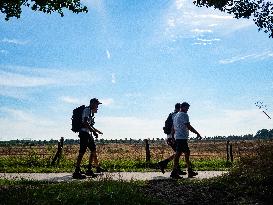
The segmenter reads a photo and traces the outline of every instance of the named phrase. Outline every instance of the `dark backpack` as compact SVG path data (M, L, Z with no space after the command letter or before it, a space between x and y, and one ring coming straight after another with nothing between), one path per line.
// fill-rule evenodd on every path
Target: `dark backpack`
M72 121L72 126L71 130L74 132L79 132L82 127L82 115L84 108L85 110L85 105L81 105L83 106L78 107L73 110L73 114L71 119Z
M163 128L165 134L171 134L173 124L173 120L172 117L173 113L170 113L168 117L165 122L165 126Z

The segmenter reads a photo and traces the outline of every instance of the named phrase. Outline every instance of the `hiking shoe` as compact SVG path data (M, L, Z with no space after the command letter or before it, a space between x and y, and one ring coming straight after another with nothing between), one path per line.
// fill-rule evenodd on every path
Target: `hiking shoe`
M179 175L186 175L188 173L184 171L181 170L181 169L177 169L179 170L177 171Z
M84 179L87 177L85 175L79 172L74 172L72 176L74 179Z
M193 178L193 177L198 175L198 173L193 171L194 170L189 170L188 173L188 178Z
M162 173L164 174L165 172L166 166L167 168L167 163L164 161L160 161L159 163L158 161L158 166Z
M96 173L95 175L94 172L91 170L87 170L85 173L86 176L89 176L93 178L97 177Z
M174 179L183 179L183 177L179 176L181 175L175 174L171 174L170 177Z
M96 167L96 173L107 172L107 170L102 168L103 167L98 166L100 167Z
M184 178L180 176L177 171L172 171L170 177L174 179L182 179Z

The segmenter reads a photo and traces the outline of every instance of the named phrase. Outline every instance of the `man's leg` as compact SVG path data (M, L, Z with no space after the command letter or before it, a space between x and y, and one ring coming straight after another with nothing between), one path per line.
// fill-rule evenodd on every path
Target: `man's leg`
M93 178L97 176L97 174L96 176L92 170L93 163L94 161L95 166L96 166L98 162L97 160L96 153L96 146L92 137L91 135L88 140L88 147L90 151L89 159L89 163L87 168L86 175L89 176L93 177Z
M179 164L179 161L178 164L178 168L177 168L179 176L180 175L186 175L187 173L181 170L181 168ZM176 142L174 141L175 142L171 145L170 145L174 151L175 153L176 151ZM173 157L173 159L175 155L174 153Z
M78 179L83 179L87 177L81 173L80 164L81 166L82 159L86 151L87 145L86 141L85 140L83 135L85 134L81 133L79 134L80 140L80 148L78 156L76 161L76 165L75 170L73 174L73 178Z
M89 164L92 165L93 164L96 168L98 166L98 162L96 150L92 151L91 151L89 159Z
M174 153L173 155L172 155L168 158L159 162L158 161L158 166L162 173L164 174L165 173L165 169L167 168L168 163L174 159L175 155Z
M174 163L173 170L177 170L179 165L179 159L182 153L181 151L177 151L175 154L174 159Z
M189 151L185 153L185 158L186 164L188 171L188 177L191 178L197 175L198 175L198 173L193 171L190 160L190 151Z
M183 149L182 145L181 140L175 140L175 151L173 166L173 171L171 173L171 178L177 179L181 179L183 177L179 176L178 170L179 164L179 159L183 151Z
M185 153L185 160L187 169L190 169L191 167L189 158L190 156L190 151L186 152Z
M99 164L96 150L95 150L91 152L90 157L94 165L95 168L96 166L96 173L107 172L107 170L102 168Z
M87 169L85 173L87 176L91 176L93 178L97 177L96 173L95 175L94 172L92 170L93 154L94 156L93 152L95 151L91 151L90 155L89 156L89 163L87 167Z
M173 155L172 155L168 158L159 162L158 164L159 168L163 174L165 173L165 169L167 168L168 163L174 159L175 155L174 153ZM176 148L177 144L174 138L175 137L171 137L167 138L167 143L173 150L175 154L176 152ZM186 175L187 173L181 170L181 168L179 164L178 166L178 174L181 175Z
M171 178L177 179L181 179L183 177L179 176L178 170L179 164L179 159L182 153L182 152L178 150L179 151L176 151L174 158L174 164L173 169L171 173Z
M164 175L165 172L166 167L167 168L168 163L174 159L175 155L174 153L173 155L172 155L166 159L159 162L158 161L158 166L161 171ZM176 145L174 137L171 135L167 135L167 139L166 142L174 151L175 153L176 151Z
M82 174L80 167L82 159L84 155L84 153L79 152L77 159L76 164L75 170L72 176L74 179L85 179L86 177L86 176Z
M80 169L81 162L83 157L85 153L81 153L79 152L76 162L76 168Z

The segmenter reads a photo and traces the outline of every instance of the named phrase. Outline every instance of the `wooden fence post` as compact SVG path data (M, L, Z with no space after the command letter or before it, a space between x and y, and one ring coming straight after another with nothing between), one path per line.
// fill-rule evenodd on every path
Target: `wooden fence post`
M58 165L62 154L63 145L64 139L62 136L59 143L58 141L58 149L51 163L51 165L54 165L57 160L57 163Z
M233 161L233 157L232 148L232 144L230 144L230 150L229 155L230 153L230 159L232 163Z
M229 160L229 140L227 140L226 149L227 163Z
M146 156L146 162L150 162L151 157L150 153L149 144L147 139L144 139L145 144Z

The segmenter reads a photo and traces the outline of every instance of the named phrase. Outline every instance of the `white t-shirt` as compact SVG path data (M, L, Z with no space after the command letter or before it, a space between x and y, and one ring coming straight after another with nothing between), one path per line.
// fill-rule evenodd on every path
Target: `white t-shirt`
M93 117L94 115L91 110L90 107L86 107L83 111L82 116L82 122L84 122L84 118L87 117L87 122L92 126L94 123L94 117ZM87 128L81 128L81 131L88 132L90 135L90 130Z
M188 139L189 135L189 131L186 125L186 123L189 123L189 117L187 113L181 112L179 112L175 115L173 123L175 132L174 137L175 135L175 139Z

